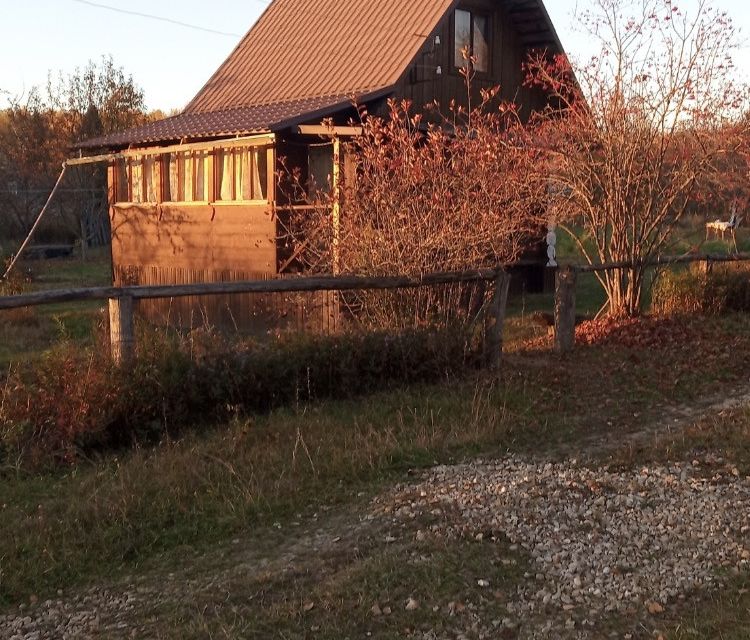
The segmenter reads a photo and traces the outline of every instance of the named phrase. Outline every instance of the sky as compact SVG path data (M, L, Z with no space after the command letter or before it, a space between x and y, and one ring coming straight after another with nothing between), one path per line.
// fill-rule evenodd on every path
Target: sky
M257 19L269 3L265 0L87 0L0 0L0 93L0 107L7 105L7 96L24 96L33 85L45 86L49 71L67 73L110 54L116 65L124 68L144 90L148 108L166 111L182 108L198 91ZM588 0L546 0L546 5L566 50L574 58L590 54L585 37L576 31L573 16L576 6L585 7ZM745 77L750 79L750 3L745 0L713 0L714 6L730 13L743 38L748 38L735 62ZM122 11L150 14L173 22L124 13ZM93 5L107 5L122 10L117 12ZM184 27L174 22L187 23L205 30ZM697 0L684 0L683 5L688 6Z

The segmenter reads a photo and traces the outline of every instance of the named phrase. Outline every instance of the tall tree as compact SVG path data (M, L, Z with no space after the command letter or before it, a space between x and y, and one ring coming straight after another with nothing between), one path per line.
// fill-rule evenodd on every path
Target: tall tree
M563 226L568 229L589 262L633 262L636 266L606 272L600 276L612 315L629 316L640 314L647 268L642 264L661 252L673 241L676 227L701 189L717 175L716 171L739 146L733 125L746 96L745 88L737 84L732 58L738 44L731 18L700 0L693 12L682 11L672 0L593 0L593 7L580 16L581 25L599 48L598 54L573 70L563 57L551 62L543 56L536 57L529 66L531 82L551 91L555 98L544 118L551 192L557 194L555 212Z
M5 126L0 126L0 157L6 158L0 179L13 187L0 195L5 208L13 212L16 231L22 233L28 229L59 172L62 163L69 155L75 144L87 138L103 135L143 123L147 118L143 92L123 69L115 65L111 57L104 57L99 63L89 62L87 66L70 74L50 74L45 91L35 88L24 99L12 99ZM73 170L66 183L67 189L57 208L60 223L79 241L83 251L94 235L106 236L103 226L106 222L106 176L101 166Z

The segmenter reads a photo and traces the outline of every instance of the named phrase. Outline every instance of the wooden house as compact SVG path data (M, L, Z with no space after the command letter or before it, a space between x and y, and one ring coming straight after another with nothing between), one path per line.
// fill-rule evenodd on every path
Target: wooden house
M384 114L388 96L409 98L417 108L435 100L446 106L451 100L467 101L460 69L465 63L461 48L469 47L476 59L474 90L499 85L505 98L516 100L526 112L545 105L545 95L522 86L522 63L530 50L544 49L554 54L563 50L541 0L375 0L367 3L350 0L273 0L254 26L181 114L107 137L89 140L81 146L87 152L118 152L108 170L114 284L163 284L282 277L293 267L289 249L279 242L278 222L286 204L275 180L280 157L320 184L340 172L339 139L353 132L346 126L354 115L353 100L367 106L369 113ZM243 317L256 311L243 307L234 312ZM336 125L333 129L320 126L326 117Z

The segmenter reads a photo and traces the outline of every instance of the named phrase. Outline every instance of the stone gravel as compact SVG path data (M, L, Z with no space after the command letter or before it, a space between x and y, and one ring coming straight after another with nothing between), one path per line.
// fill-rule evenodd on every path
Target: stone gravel
M437 467L425 473L415 484L402 485L376 499L363 522L381 522L377 530L392 531L384 541L389 544L427 517L430 524L416 532L417 540L430 536L469 539L485 545L501 540L527 569L515 593L507 593L507 617L487 620L479 604L467 603L472 619L466 638L602 638L603 622L615 616L642 630L656 628L663 613L696 593L720 589L726 579L750 569L750 480L722 459L709 456L700 460L624 471L581 464L574 460L554 463L511 456L499 461ZM158 589L130 586L123 590L91 589L85 593L32 603L0 617L0 639L33 640L148 637L148 610L161 596ZM488 562L488 575L476 575L477 590L493 594L492 567ZM423 637L434 639L464 637L430 632ZM423 603L404 603L405 611L418 611ZM182 585L187 592L198 587Z
M482 540L494 535L505 537L512 548L528 558L530 567L512 602L507 603L511 617L502 622L510 628L526 625L522 637L549 637L555 628L577 637L588 637L584 630L595 626L597 621L618 614L630 617L659 616L666 608L698 591L721 588L723 577L747 570L750 559L750 478L740 478L738 471L715 457L690 463L645 467L636 471L619 471L583 466L574 461L553 464L510 457L501 461L434 468L416 485L398 487L391 495L376 501L374 514L407 522L425 514L439 515L431 533L451 538L460 537Z
M119 638L142 637L139 629L134 629L129 619L133 611L142 607L155 594L132 592L114 592L107 589L93 588L86 592L70 598L51 600L21 606L16 614L0 615L0 637L4 640L86 640L98 638Z

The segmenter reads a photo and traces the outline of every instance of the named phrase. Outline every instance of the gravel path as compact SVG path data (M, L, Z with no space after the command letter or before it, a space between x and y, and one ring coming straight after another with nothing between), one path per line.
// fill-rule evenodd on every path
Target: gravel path
M83 594L70 598L44 601L23 609L18 614L0 615L0 637L4 640L87 640L97 638L118 638L141 637L136 629L132 628L129 618L134 610L143 606L143 598L136 592L115 592L105 589L93 588Z
M375 512L399 522L427 513L452 514L433 526L433 533L449 537L483 538L488 531L502 533L531 559L532 568L509 607L512 617L502 621L510 629L520 628L523 638L574 637L595 637L586 632L604 617L620 614L632 617L655 616L696 590L714 590L723 584L719 575L747 570L750 559L750 478L738 478L738 472L717 459L623 472L579 466L575 461L553 464L511 457L499 462L434 468L418 485L404 486L376 503Z
M368 513L348 513L349 524L326 519L323 535L313 529L290 538L289 548L271 548L221 569L207 561L202 563L206 575L172 575L152 578L118 589L98 589L35 604L0 618L0 638L11 640L40 640L149 637L149 619L153 605L162 600L191 598L205 590L259 570L281 572L288 566L320 556L326 545L340 545L341 535L356 539L422 521L426 515L431 523L430 536L479 540L486 544L497 538L527 559L530 567L516 593L507 594L508 617L501 620L484 619L478 608L470 638L602 638L602 623L616 615L634 627L642 620L656 629L660 615L696 592L719 589L727 576L750 570L750 480L718 458L625 471L582 465L575 460L553 463L512 456L499 461L437 467L424 474L415 484L402 485L376 499ZM491 576L480 576L479 586L492 592ZM430 631L424 638L444 638Z

